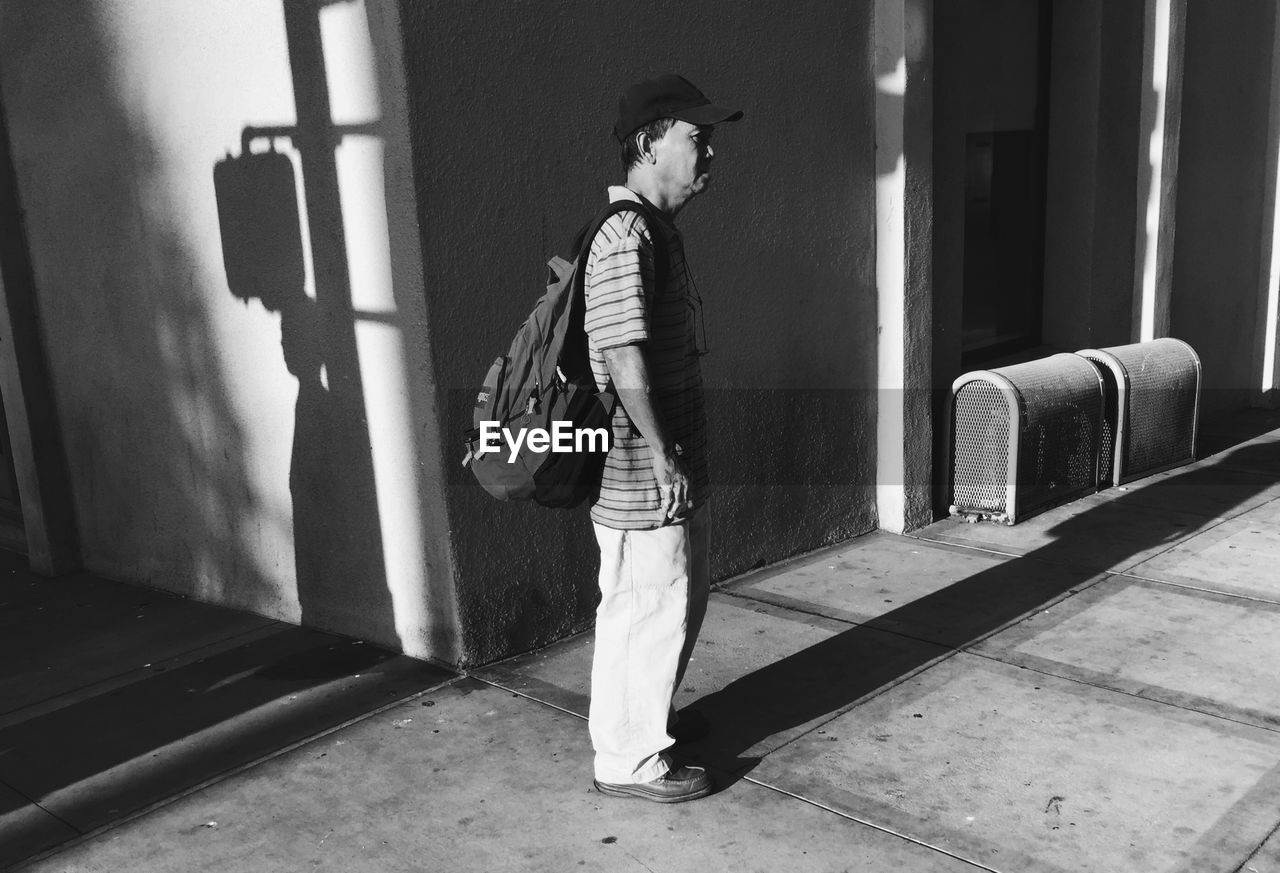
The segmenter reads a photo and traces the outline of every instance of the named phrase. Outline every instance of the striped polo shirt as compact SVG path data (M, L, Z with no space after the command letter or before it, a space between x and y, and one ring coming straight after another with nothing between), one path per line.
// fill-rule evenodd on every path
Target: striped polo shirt
M646 351L653 399L669 440L679 445L691 485L692 509L703 505L707 495L706 426L701 375L696 342L696 314L689 293L689 279L679 230L655 210L659 236L667 243L668 274L661 288L655 288L654 237L644 215L629 210L609 218L591 243L585 274L585 321L592 372L601 390L610 381L603 353L607 349L642 343ZM664 524L657 484L651 465L652 451L620 403L613 416L611 448L605 463L599 493L590 511L593 521L614 529L654 529ZM641 199L626 187L610 186L610 202Z

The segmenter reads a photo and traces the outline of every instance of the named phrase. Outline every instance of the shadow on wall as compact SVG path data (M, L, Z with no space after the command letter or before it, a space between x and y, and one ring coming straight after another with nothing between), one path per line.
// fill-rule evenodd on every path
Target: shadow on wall
M283 363L298 383L289 483L292 504L297 587L302 625L341 631L402 649L386 570L369 429L357 342L336 153L344 131L331 120L318 3L288 2L283 4L295 94L297 126L244 130L241 155L220 160L213 169L229 292L246 302L255 299L280 318ZM273 149L252 154L249 147L257 135L292 139L301 163L315 296L308 295L294 166L291 158ZM377 133L377 122L360 126L361 133Z
M86 562L108 574L169 588L246 608L270 611L280 596L265 577L243 532L242 521L263 514L245 464L246 440L229 401L224 372L197 283L199 260L181 238L178 206L166 197L160 150L121 94L100 4L83 0L61 0L36 6L5 4L0 10L8 70L40 74L7 76L4 94L11 124L13 157L31 248L35 287L8 287L8 292L32 295L43 325ZM175 545L182 552L180 573L173 555L157 553L182 528L200 532Z
M81 558L59 419L52 396L48 395L49 371L45 339L39 328L39 310L11 151L5 105L0 95L0 288L11 334L10 360L18 360L20 372L8 374L8 384L21 386L17 394L0 399L0 404L11 404L7 410L0 408L0 475L5 483L0 508L7 546L11 530L18 529L13 546L24 547L31 566L42 573L60 574L80 565ZM25 519L9 433L10 417L20 409L30 444L30 461L40 472L36 477L39 520L28 506ZM44 529L37 533L36 523Z

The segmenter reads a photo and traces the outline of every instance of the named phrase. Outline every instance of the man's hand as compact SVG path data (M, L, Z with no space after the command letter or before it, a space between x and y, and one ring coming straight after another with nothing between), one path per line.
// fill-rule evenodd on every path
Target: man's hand
M655 452L653 457L652 466L657 482L662 516L667 521L673 520L688 508L690 496L690 487L688 474L679 456L675 452L664 455L660 455Z
M680 456L680 447L667 440L666 430L651 396L650 370L643 348L636 344L604 350L604 357L620 401L638 430L644 437L652 452L652 468L658 487L660 508L664 522L672 521L689 508L690 486L688 473Z

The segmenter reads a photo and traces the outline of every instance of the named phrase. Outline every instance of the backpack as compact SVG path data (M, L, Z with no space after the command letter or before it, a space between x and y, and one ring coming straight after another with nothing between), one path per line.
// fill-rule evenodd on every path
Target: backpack
M612 416L617 401L612 382L598 392L591 369L585 330L585 271L592 241L608 218L625 211L636 211L648 216L647 205L628 200L609 204L576 236L572 263L557 256L550 259L546 291L514 337L507 354L494 360L476 397L472 428L466 431L467 454L463 462L489 494L501 500L532 500L546 507L574 508L598 491L601 471L612 440ZM665 243L659 238L655 220L648 220L654 239L656 283L665 276Z

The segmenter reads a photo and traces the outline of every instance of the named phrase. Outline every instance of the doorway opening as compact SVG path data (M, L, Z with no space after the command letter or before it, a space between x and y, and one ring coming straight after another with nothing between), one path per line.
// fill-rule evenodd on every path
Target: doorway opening
M964 371L1041 345L1052 0L961 0L965 11L952 20L956 29L949 38L964 40L968 48L956 55L961 61L967 99L961 138L952 141L963 148L963 258L961 320L961 364Z

